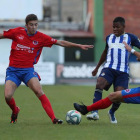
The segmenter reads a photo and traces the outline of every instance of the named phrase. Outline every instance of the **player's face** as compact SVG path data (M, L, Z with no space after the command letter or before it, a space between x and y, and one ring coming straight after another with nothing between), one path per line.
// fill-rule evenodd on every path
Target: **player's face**
M37 32L38 25L38 21L36 20L34 21L30 21L26 24L27 32L30 36L31 35L35 34L36 30Z
M123 34L124 32L125 26L120 23L121 22L115 22L117 23L113 23L113 32L117 37Z

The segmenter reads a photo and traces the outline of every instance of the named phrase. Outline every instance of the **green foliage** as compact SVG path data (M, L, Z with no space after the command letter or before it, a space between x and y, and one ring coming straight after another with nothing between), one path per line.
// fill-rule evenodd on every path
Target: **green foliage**
M140 126L140 112L139 105L132 105L122 104L120 108L116 113L116 117L118 121L118 124L110 124L107 114L108 109L102 110L99 111L100 121L90 121L86 120L86 116L82 116L82 122L78 125L68 125L65 120L65 116L68 110L74 109L73 104L75 102L83 101L87 105L91 105L95 86L71 86L63 85L61 86L57 85L54 86L43 86L43 90L49 99L51 103L57 118L64 119L64 125L54 125L46 114L42 107L40 102L34 94L30 89L24 86L20 86L15 93L14 97L18 106L20 107L21 111L20 111L17 124L10 124L10 119L11 111L5 102L3 93L4 91L4 86L0 86L0 93L1 91L0 98L0 139L3 140L73 140L106 140L136 140L140 139L140 132L139 134ZM113 91L112 87L108 92L104 91L104 97L106 97L109 93ZM136 86L130 86L135 88Z

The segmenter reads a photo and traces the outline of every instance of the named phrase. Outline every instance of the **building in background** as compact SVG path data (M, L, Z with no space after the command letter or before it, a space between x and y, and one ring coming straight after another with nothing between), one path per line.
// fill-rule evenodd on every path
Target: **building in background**
M38 16L39 16L39 30L48 35L59 40L62 39L73 42L83 44L94 44L94 37L95 37L91 30L89 32L89 27L91 19L91 14L93 14L93 12L92 11L89 15L88 13L88 9L87 4L88 6L88 1L86 0L70 0L72 1L64 0L37 0L36 4L35 4L31 6L29 5L33 2L26 0L25 0L20 3L19 4L18 0L14 0L14 2L18 4L21 9L22 10L18 9L21 12L17 12L17 10L14 6L13 2L12 0L9 4L6 0L2 2L0 7L7 5L10 7L12 4L12 8L7 9L7 11L0 18L1 22L0 23L0 27L2 27L1 31L5 29L14 28L18 26L20 26L25 27L25 23L24 20L27 14L34 13ZM85 52L83 50L74 48L73 49L57 47L56 45L56 47L48 48L44 48L41 57L40 61L44 62L48 62L52 61L56 63L73 62L93 62L94 60L94 53L93 49L91 49ZM9 44L12 42L8 41L6 42L1 42L0 44L7 47L3 48L4 52L6 52L8 48L10 51ZM25 6L28 2L29 6ZM0 54L4 56L4 53L0 52L2 53ZM8 61L8 59L6 59L3 61ZM8 13L12 13L9 16ZM3 60L0 60L1 63ZM72 55L69 54L71 53ZM7 56L6 54L5 57Z
M139 0L124 0L120 1L116 0L111 1L107 0L93 0L94 2L94 7L93 5L94 13L94 20L93 18L94 24L93 31L96 37L95 46L95 59L96 63L98 61L105 44L105 38L108 34L112 33L112 22L115 17L120 16L124 17L126 21L126 32L128 32L137 35L140 39L140 30L139 32L140 26L140 21L139 14L140 10L139 7L140 5ZM133 55L131 55L131 57L130 61L136 61L136 57Z
M0 32L6 29L13 28L18 26L25 27L25 23L24 20L27 14L35 13L39 18L39 30L44 33L50 36L59 40L65 40L77 43L86 44L93 44L95 47L86 51L81 50L76 48L72 48L72 49L55 46L51 48L44 48L41 56L40 63L45 62L51 62L64 64L65 69L65 63L77 63L76 67L83 66L82 63L93 63L93 62L97 63L105 47L105 38L108 34L112 33L112 22L115 17L120 16L124 17L126 21L126 31L134 34L140 37L139 26L140 26L139 11L139 5L140 5L138 0L125 0L121 1L115 0L111 1L107 0L36 0L35 4L33 0L21 0L20 2L17 0L12 0L10 1L6 0L1 2L0 9L1 13L0 20ZM4 64L8 63L9 59L8 57L10 53L10 46L11 40L0 40L0 46L2 51L0 51L0 56L4 59L0 59L0 63ZM135 62L136 58L133 54L130 60ZM89 67L90 65L86 66ZM3 65L0 66L3 67Z

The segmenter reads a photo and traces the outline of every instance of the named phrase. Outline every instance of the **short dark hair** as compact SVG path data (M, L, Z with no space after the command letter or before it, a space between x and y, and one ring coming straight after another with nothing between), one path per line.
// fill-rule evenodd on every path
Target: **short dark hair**
M125 25L125 19L122 17L116 17L113 21L113 23L119 22L123 25Z
M34 14L30 14L26 16L25 22L27 25L29 21L38 20L37 16Z

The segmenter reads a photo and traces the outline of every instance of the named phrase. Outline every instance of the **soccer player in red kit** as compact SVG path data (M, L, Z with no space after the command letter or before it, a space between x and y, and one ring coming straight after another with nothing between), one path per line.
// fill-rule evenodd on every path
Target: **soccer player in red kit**
M93 47L92 45L84 45L72 43L67 41L59 40L54 39L49 36L37 31L38 25L38 19L36 15L32 14L28 15L25 20L26 24L26 29L21 27L10 29L7 31L2 32L4 33L0 33L0 39L5 38L12 39L11 51L9 61L10 59L9 66L6 71L5 88L5 89L4 93L6 102L11 109L12 111L11 119L11 123L15 123L17 121L17 117L20 110L21 109L17 106L13 97L14 93L17 88L21 83L22 82L32 90L39 99L40 100L43 107L46 112L51 119L54 125L55 124L62 124L63 122L64 121L56 118L52 108L49 100L42 90L42 87L39 82L40 78L38 74L34 70L34 66L38 61L43 47L50 47L54 44L65 47L78 47L84 50L86 50Z

